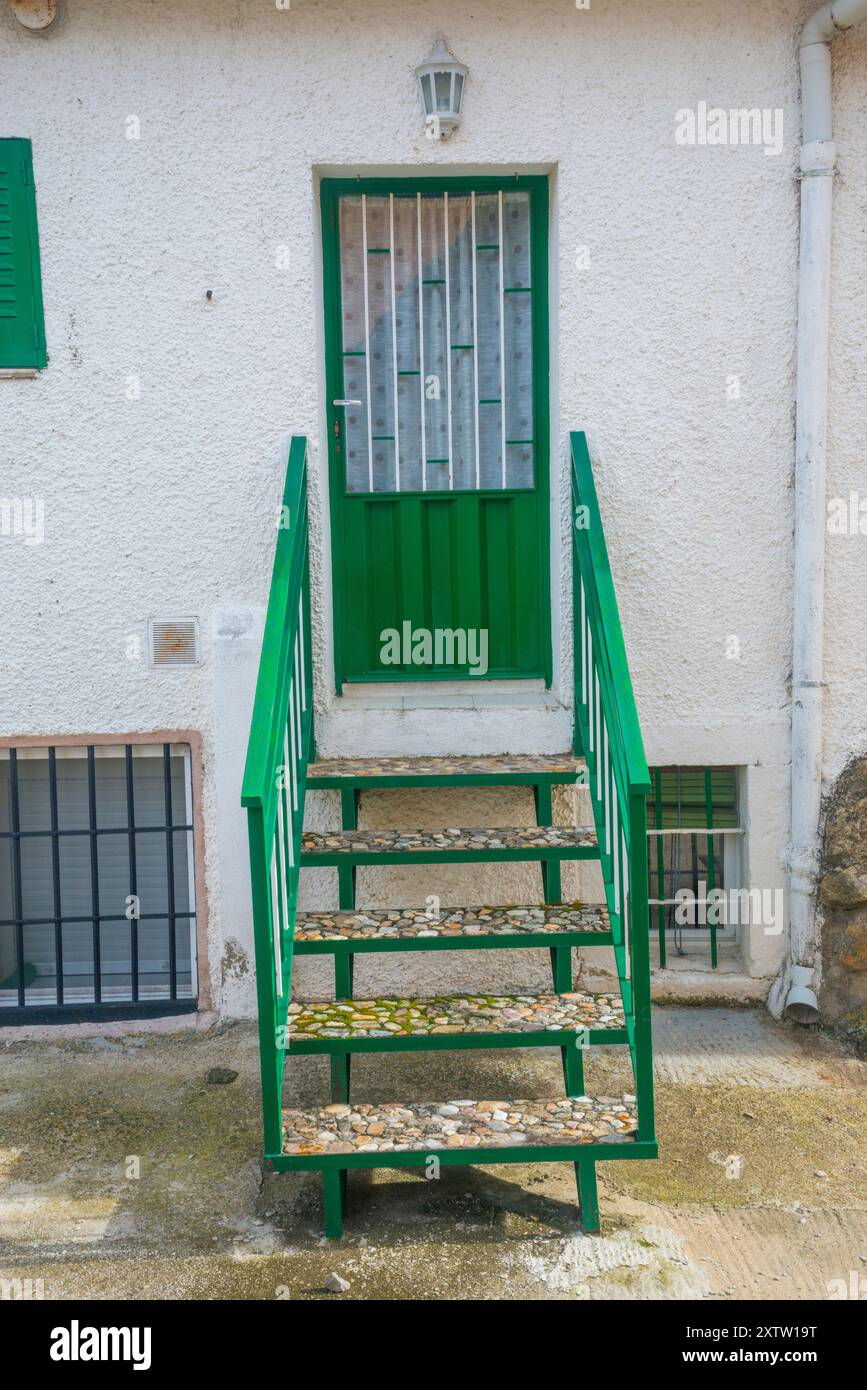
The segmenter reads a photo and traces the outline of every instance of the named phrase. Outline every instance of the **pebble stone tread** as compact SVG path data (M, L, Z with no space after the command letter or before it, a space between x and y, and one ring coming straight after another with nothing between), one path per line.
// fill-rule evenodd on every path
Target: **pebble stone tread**
M290 1003L288 1011L286 1036L289 1042L322 1040L481 1034L517 1034L623 1028L625 1024L622 1002L618 995L577 992L543 995L454 994L423 998L386 998Z
M323 778L347 777L405 776L500 775L534 773L545 774L576 775L585 768L584 760L567 754L553 756L525 755L453 756L366 759L336 758L318 760L308 768L308 783Z
M569 906L532 906L457 908L444 911L439 920L430 920L421 909L411 908L299 913L296 920L295 942L307 942L469 938L476 936L553 936L567 932L591 932L606 933L611 929L607 909L599 905L576 904Z
M619 1097L584 1097L543 1100L476 1101L460 1100L443 1103L381 1104L332 1104L315 1111L284 1111L283 1154L295 1155L403 1152L463 1148L500 1148L518 1146L556 1146L630 1141L637 1128L636 1096L627 1094Z
M597 842L595 831L590 827L542 827L477 828L430 830L348 830L341 832L302 832L302 853L309 854L400 852L438 852L447 853L494 849L555 849L594 848Z

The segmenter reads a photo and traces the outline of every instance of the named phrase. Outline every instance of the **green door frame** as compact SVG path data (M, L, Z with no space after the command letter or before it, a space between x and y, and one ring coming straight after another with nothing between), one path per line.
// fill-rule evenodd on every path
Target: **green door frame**
M530 194L533 371L533 405L534 485L533 489L479 490L473 497L499 498L537 493L537 542L541 601L539 617L543 669L521 673L528 678L543 677L547 688L552 684L550 569L550 386L548 263L549 181L545 175L471 177L323 178L319 187L322 222L326 409L333 601L334 667L335 687L338 695L347 679L342 648L342 624L345 600L344 547L334 543L342 537L345 476L343 457L333 446L343 420L332 400L342 397L342 335L338 201L341 196L404 194L460 194L521 190ZM363 677L381 681L455 679L454 673L429 671L411 676L390 672ZM398 497L456 497L461 493L394 493Z

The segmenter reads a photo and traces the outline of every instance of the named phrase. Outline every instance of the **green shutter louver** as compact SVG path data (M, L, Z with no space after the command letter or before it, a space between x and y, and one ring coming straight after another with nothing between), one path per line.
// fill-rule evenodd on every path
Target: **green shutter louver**
M43 368L47 363L45 340L35 196L31 144L26 138L0 139L0 368Z

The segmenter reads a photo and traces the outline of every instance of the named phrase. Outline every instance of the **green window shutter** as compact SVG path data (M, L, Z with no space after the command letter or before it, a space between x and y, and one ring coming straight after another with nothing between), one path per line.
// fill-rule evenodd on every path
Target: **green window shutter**
M35 195L32 167L31 142L25 138L0 139L0 368L43 368L47 363L45 340Z

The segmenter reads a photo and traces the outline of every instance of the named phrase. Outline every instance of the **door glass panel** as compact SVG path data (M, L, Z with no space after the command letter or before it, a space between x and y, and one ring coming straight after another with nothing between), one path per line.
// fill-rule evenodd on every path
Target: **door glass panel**
M340 277L344 399L353 403L342 408L348 493L525 489L534 487L533 349L529 195L521 190L490 193L444 194L351 195L340 198Z

